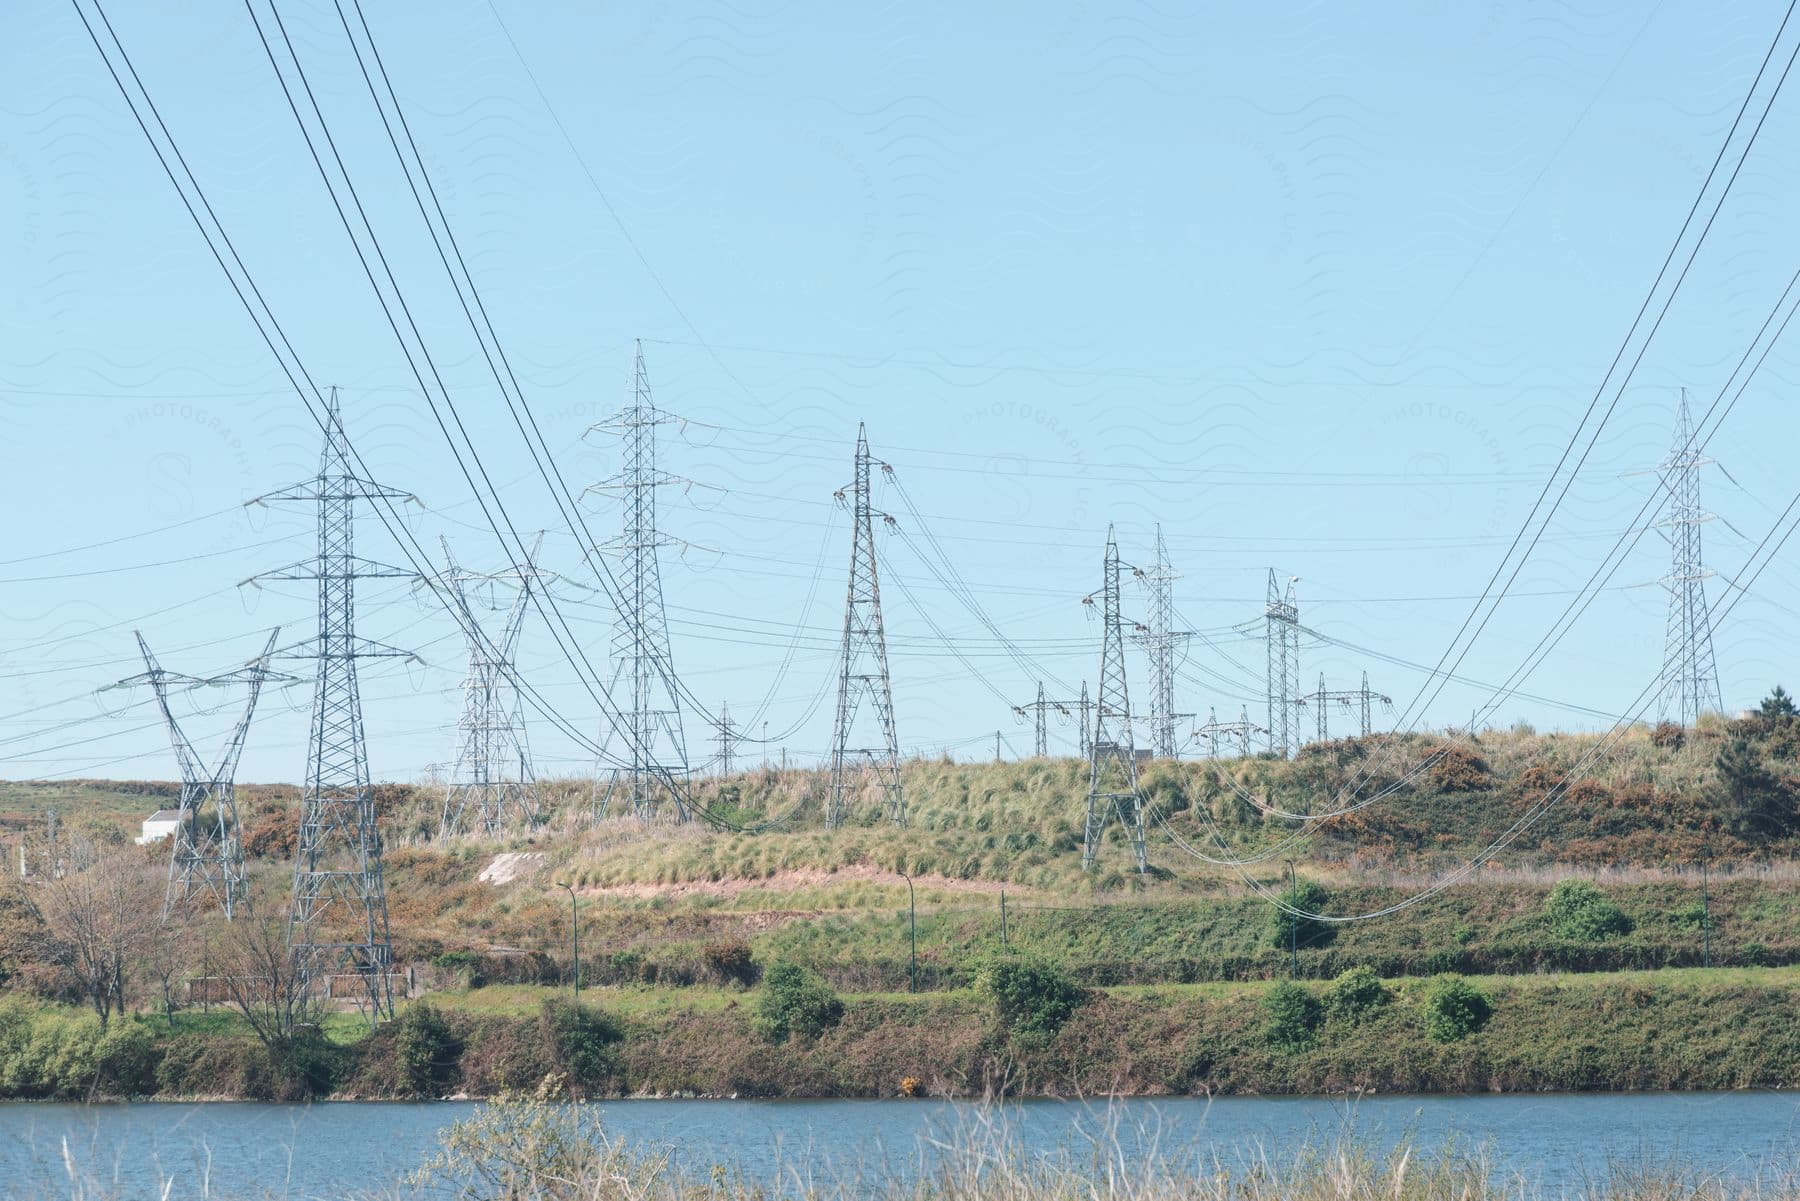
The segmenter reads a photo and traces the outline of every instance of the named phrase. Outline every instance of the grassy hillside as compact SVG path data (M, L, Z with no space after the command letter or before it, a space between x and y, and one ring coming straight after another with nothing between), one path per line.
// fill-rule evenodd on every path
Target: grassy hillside
M949 1091L1128 1091L1746 1086L1793 1084L1800 1058L1786 1021L1800 958L1800 875L1791 819L1800 790L1800 728L1786 718L1634 732L1564 796L1566 775L1596 747L1592 738L1513 731L1454 746L1430 735L1333 742L1288 761L1156 762L1144 771L1154 871L1140 878L1115 824L1093 872L1080 867L1086 765L1072 761L906 764L909 826L886 824L874 796L861 797L844 829L820 828L821 772L759 770L697 784L701 805L752 833L664 821L594 820L589 780L546 782L543 826L498 837L434 838L440 793L404 784L378 786L396 954L448 1017L419 1063L456 1062L441 1088L493 1092L566 1069L551 1051L580 1031L594 1090L882 1096L908 1076ZM88 1034L54 966L35 962L30 882L0 899L0 1029L0 1093L63 1096L67 1066L101 1091L270 1095L296 1090L397 1096L391 1026L370 1035L348 1015L335 1015L297 1082L223 1011L182 1010ZM64 829L108 844L154 878L167 849L130 846L139 815L169 799L168 785L88 783L0 789L30 857L52 797ZM1014 1040L976 989L998 960L1047 964L1086 1000L1054 1039ZM1266 896L1296 878L1326 915L1366 914L1411 897L1553 796L1542 822L1480 871L1385 919L1304 924L1288 938ZM291 785L240 790L252 882L274 912L287 892L298 796ZM821 1036L772 1048L754 1019L775 964L798 969L843 995L843 1020ZM1269 998L1318 1012L1328 982L1352 967L1374 970L1391 1005L1362 1021L1324 1020L1302 1048L1269 1041ZM1421 1027L1421 1004L1444 972L1477 980L1493 1002L1493 1025L1449 1046ZM584 995L606 1011L583 1019L541 1005L572 982L568 883L579 895ZM206 916L158 953L179 972L203 974L223 929ZM1292 838L1280 814L1329 808L1352 780L1377 801ZM1598 883L1573 924L1551 902L1570 875ZM159 1009L165 995L151 963L134 966L133 1007ZM1225 850L1261 860L1240 870L1196 859ZM1273 983L1290 974L1310 982L1312 1002ZM512 875L482 878L507 853Z
M569 974L567 881L581 892L586 974L592 982L688 986L719 982L722 950L741 943L758 964L783 958L812 967L847 991L906 988L915 973L907 875L916 901L918 983L926 988L963 986L984 954L1005 946L1047 955L1085 985L1267 979L1293 970L1287 946L1270 935L1271 906L1255 891L1283 889L1290 856L1297 876L1321 888L1324 912L1349 915L1382 908L1427 886L1537 805L1596 744L1591 737L1515 731L1483 735L1451 750L1440 736L1383 737L1310 747L1296 759L1152 763L1142 785L1158 816L1151 829L1152 875L1140 879L1115 822L1094 872L1080 868L1086 766L1067 759L980 765L916 760L904 772L911 824L901 830L881 820L875 797L864 797L845 829L821 829L822 772L753 771L696 785L701 804L741 826L781 819L754 834L712 830L701 824L592 819L593 785L584 779L546 782L544 827L497 838L434 839L439 793L409 785L379 785L393 933L403 962L442 965L446 980L561 981ZM1790 818L1800 785L1800 735L1792 719L1707 724L1686 733L1638 729L1554 804L1526 836L1473 877L1392 918L1307 930L1297 941L1297 973L1319 979L1360 963L1392 977L1453 970L1478 974L1800 962L1800 875L1787 865L1796 848ZM124 844L137 814L166 801L170 786L77 784L0 789L15 818L50 794L64 799L63 818ZM288 785L240 789L252 875L270 897L285 893L298 793ZM1623 911L1627 928L1591 942L1558 935L1544 914L1551 884L1565 874L1595 876ZM1318 810L1355 779L1379 802L1329 822L1244 873L1200 861L1184 851L1252 853L1276 845L1294 826L1269 812ZM534 856L509 883L480 881L479 873L506 850ZM1732 747L1755 768L1747 783L1718 766ZM1699 863L1710 864L1710 931L1701 917ZM155 863L164 850L134 852Z

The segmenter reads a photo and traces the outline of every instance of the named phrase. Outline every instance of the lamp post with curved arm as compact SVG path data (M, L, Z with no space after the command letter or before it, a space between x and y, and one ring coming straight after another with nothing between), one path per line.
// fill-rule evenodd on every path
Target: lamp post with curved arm
M909 967L909 991L916 993L917 989L916 926L916 909L913 879L907 872L897 872L907 881L909 893L909 934L910 944Z
M573 999L575 1004L579 1006L581 967L579 953L579 922L577 904L577 896L572 886L566 882L558 882L558 886L569 892L571 903L572 969Z

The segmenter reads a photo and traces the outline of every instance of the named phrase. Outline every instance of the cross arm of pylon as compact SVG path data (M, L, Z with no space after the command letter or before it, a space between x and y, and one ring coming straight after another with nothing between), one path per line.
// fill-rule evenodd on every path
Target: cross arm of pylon
M649 404L622 409L591 425L583 432L583 438L596 433L612 436L627 436L631 430L645 426L667 424L687 425L687 419Z
M273 492L262 494L244 501L244 506L268 507L280 503L314 503L328 498L371 499L386 499L415 504L422 504L416 494L355 476L332 476L322 480L316 477ZM328 482L334 486L328 488L324 485Z
M97 692L120 690L159 684L165 687L191 688L203 686L216 682L213 678L198 677L157 668L128 677L100 687Z
M340 657L347 655L359 658L401 658L424 666L425 660L414 651L398 648L358 636L354 636L349 640L350 648L348 652L333 649L332 653ZM306 659L318 657L320 651L320 639L309 638L271 652L271 657L285 659Z
M612 494L642 487L680 485L684 492L697 487L724 492L730 491L725 487L658 470L651 470L628 475L618 474L587 486L583 491L582 496L594 493Z
M312 479L283 489L253 497L243 502L244 507L268 507L272 504L294 502L316 502L321 496L318 479Z
M218 686L244 684L256 682L282 684L300 682L301 677L269 668L266 663L260 661L226 673L197 680L197 684L205 686Z
M314 580L319 578L318 559L312 557L287 566L256 574L240 582L239 587L250 586L260 587L263 582ZM346 568L333 575L353 575L359 578L393 578L416 579L420 574L410 569L396 567L353 555L347 561L340 560Z

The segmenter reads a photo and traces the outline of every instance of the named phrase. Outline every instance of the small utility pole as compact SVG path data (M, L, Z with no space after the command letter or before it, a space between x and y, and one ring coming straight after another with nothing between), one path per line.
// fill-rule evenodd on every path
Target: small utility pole
M572 971L573 999L575 1005L579 1006L581 975L579 948L579 923L576 893L572 886L565 882L559 882L559 886L568 891L571 901Z
M1290 912L1287 915L1290 928L1290 979L1297 979L1297 940L1298 920L1296 915ZM1290 883L1288 901L1291 906L1297 895L1297 886L1294 863L1291 859L1288 864L1289 868Z
M908 884L909 896L909 922L910 942L909 991L917 993L916 928L916 909L913 879L908 873L900 872Z
M1702 895L1703 967L1710 968L1710 931L1711 927L1708 885L1710 847L1709 842L1703 845L1702 867Z
M1001 731L996 730L994 737L994 761L996 764L1000 763L1002 758L1001 751L1001 740L1002 736Z

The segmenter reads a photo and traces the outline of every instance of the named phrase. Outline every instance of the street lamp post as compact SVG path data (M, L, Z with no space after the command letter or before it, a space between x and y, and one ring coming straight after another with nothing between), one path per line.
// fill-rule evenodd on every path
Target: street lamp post
M900 872L908 884L909 896L909 934L910 940L909 991L916 993L917 989L916 924L916 909L913 879L908 873Z
M571 884L560 881L558 886L569 892L571 903L572 969L573 999L575 1004L579 1006L581 969L579 947L579 922L577 904L577 896Z
M1290 929L1290 979L1297 979L1297 943L1298 917L1290 911L1287 915ZM1288 860L1290 885L1287 899L1290 905L1297 906L1297 885L1294 862Z

